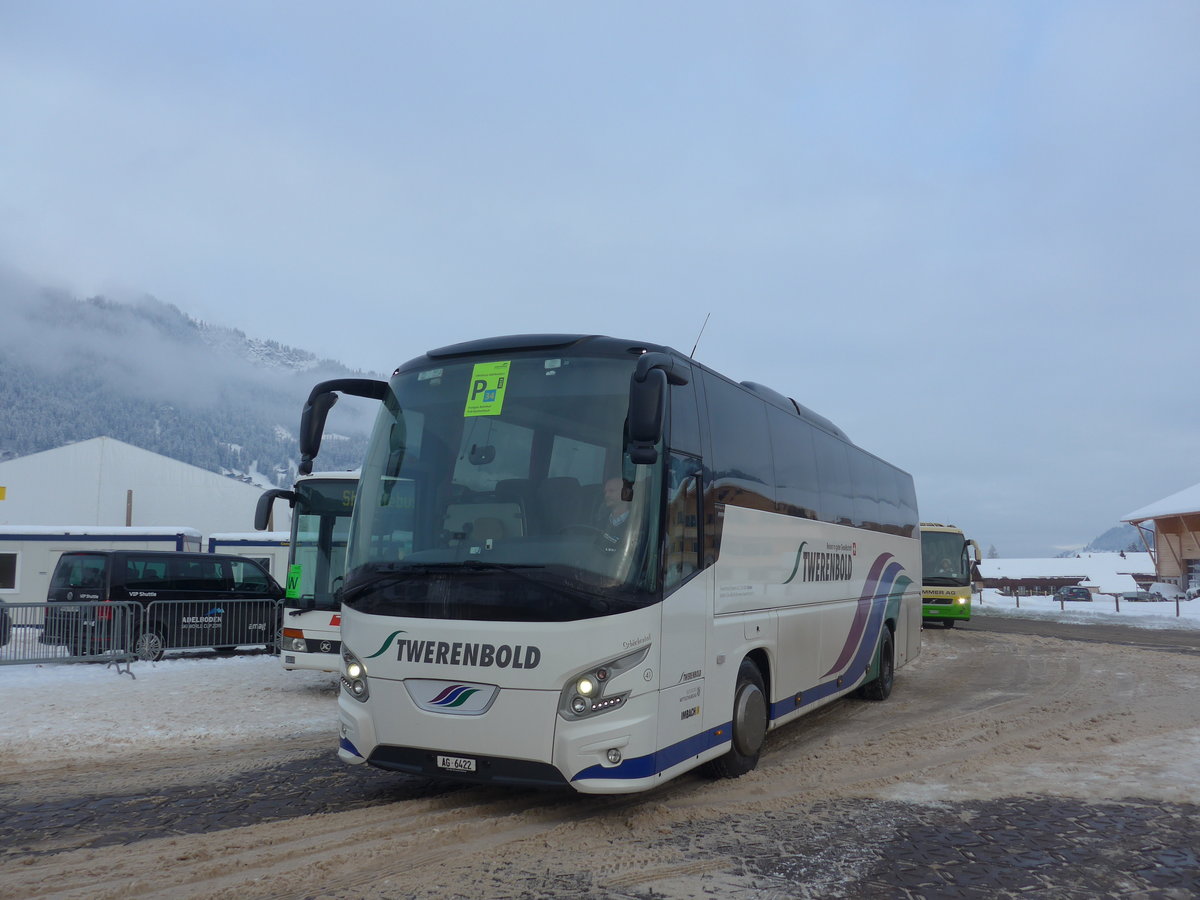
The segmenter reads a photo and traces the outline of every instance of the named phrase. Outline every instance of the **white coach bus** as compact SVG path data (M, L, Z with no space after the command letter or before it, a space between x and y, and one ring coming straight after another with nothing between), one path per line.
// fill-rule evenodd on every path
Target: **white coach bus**
M358 471L332 471L298 476L293 490L271 489L260 496L255 516L255 528L261 531L269 528L273 505L276 499L286 499L292 507L292 523L288 544L284 609L279 646L282 666L285 670L306 669L337 672L341 663L340 607L335 595L344 577L347 538L358 479Z
M382 403L364 464L348 545L342 612L341 760L426 776L513 785L568 785L581 792L618 793L648 789L703 763L717 776L738 776L756 766L766 732L851 692L882 701L892 690L894 671L920 654L922 558L912 477L853 445L835 425L769 388L729 380L670 348L599 336L525 335L480 340L436 350L400 366L388 382L350 378L316 385L306 405L301 425L301 471L311 470L329 408L341 393L377 399Z

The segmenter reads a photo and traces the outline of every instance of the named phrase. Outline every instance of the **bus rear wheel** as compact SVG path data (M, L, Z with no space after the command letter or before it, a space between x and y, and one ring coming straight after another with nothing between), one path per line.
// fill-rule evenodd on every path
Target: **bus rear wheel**
M754 662L746 658L740 666L735 690L733 712L731 727L732 733L731 747L727 753L707 764L707 771L712 777L727 778L736 778L756 768L767 730L769 707L761 674Z

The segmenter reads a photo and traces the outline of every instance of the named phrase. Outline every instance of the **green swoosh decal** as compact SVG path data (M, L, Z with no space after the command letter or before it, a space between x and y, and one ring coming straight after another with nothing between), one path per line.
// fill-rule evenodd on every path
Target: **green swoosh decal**
M406 633L404 630L398 630L389 635L377 652L365 658L370 659L376 658L386 652L396 637L401 634Z
M803 549L807 542L806 541L801 543L796 552L795 564L791 573L787 579L782 584L789 584L795 577L799 569L801 561Z

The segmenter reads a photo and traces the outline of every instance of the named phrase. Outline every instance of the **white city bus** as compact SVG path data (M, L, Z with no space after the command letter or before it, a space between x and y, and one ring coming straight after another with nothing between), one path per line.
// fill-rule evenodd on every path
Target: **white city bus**
M340 393L378 399L381 407L361 473L342 592L341 760L426 776L512 785L568 785L582 792L615 793L648 789L703 763L718 776L737 776L755 767L766 732L851 692L882 701L891 692L894 671L920 653L921 561L916 502L911 476L854 446L832 423L769 388L729 380L670 348L596 336L526 335L481 340L436 350L400 366L388 382L355 378L315 386L301 418L301 471L312 468L327 411Z
M299 476L292 491L274 489L263 493L256 510L255 528L262 531L269 527L271 508L276 499L286 499L293 506L280 652L283 668L338 671L341 663L340 609L334 594L341 584L345 569L346 546L358 477L357 471L336 471Z

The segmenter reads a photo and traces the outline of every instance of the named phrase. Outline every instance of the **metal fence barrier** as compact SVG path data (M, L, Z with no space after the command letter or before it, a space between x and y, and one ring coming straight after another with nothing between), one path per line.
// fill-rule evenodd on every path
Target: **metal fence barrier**
M239 646L264 646L275 652L281 639L282 603L265 598L211 601L157 601L144 605L135 601L60 603L0 603L0 665L97 661L127 663L135 659L158 660L167 652L211 648L219 652L233 652Z
M42 603L4 603L0 623L0 664L84 661L127 661L133 658L133 646L136 625L142 614L141 604L126 601L110 603L86 602L74 604Z
M210 647L221 652L231 652L239 646L254 645L278 647L281 626L282 604L270 599L246 599L242 600L170 601L154 601L147 605L143 622L137 640L137 656L144 659L160 658L163 651Z

